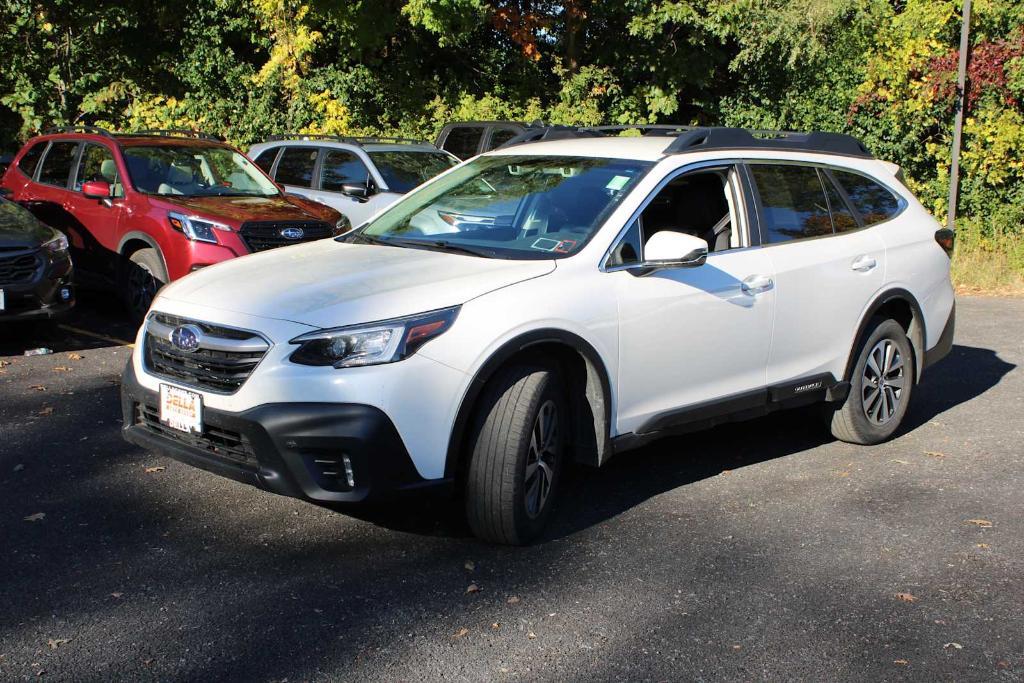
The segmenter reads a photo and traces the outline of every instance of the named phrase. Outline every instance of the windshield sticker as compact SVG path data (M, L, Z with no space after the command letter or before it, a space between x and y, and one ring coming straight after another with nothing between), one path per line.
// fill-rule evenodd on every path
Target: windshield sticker
M616 175L606 184L606 189L614 191L619 191L629 182L630 178L629 176L620 175Z
M554 251L558 253L563 253L563 254L571 252L575 247L578 241L574 240L562 240L555 249Z
M548 252L556 251L562 243L560 241L547 238L538 238L531 246L532 248Z

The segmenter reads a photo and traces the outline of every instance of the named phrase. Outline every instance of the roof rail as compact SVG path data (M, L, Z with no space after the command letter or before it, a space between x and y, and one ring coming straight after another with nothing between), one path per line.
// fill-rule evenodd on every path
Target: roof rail
M299 133L286 133L268 136L266 141L308 140L313 141L319 140L340 142L357 145L372 144L406 144L427 145L434 146L430 141L410 138L382 136L346 136L327 134Z
M121 134L127 136L147 136L174 137L193 138L219 142L225 141L223 136L190 129L145 129Z
M45 135L65 133L80 133L95 134L114 138L114 134L104 128L88 125L71 125L69 126L56 126L43 130L41 134Z
M834 154L864 158L874 157L861 141L850 135L817 131L811 132L769 131L719 127L699 127L671 124L637 125L596 126L584 127L554 125L543 127L532 127L505 143L502 148L532 142L548 140L600 137L629 130L639 130L644 137L672 137L676 138L665 148L665 155L713 150L773 149Z

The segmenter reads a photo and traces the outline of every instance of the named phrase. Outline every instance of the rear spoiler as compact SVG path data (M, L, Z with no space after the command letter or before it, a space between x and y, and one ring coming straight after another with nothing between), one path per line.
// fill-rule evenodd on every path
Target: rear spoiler
M898 164L887 161L878 160L878 164L898 180L904 183L904 176L902 168Z

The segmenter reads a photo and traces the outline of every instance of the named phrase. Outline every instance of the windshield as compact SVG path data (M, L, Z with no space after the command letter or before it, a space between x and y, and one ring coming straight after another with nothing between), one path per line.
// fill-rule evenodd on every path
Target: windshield
M431 178L459 163L459 161L446 154L435 152L397 151L381 151L367 153L377 167L390 191L404 194Z
M649 162L598 158L502 155L479 157L428 186L395 203L367 225L342 239L355 242L373 242L402 246L463 252L483 256L517 259L548 259L565 257L579 250L599 228L607 217L653 164Z
M177 146L127 146L122 151L133 186L140 192L157 195L194 197L199 196L277 196L279 192L275 185L241 154L225 147Z

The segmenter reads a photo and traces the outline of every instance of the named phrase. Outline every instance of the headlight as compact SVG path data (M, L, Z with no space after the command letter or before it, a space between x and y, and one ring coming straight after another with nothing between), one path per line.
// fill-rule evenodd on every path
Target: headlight
M183 233L189 240L213 243L218 243L214 230L231 230L228 226L196 217L191 217L175 212L168 212L168 218L172 228Z
M353 229L350 220L344 215L342 215L335 224L334 236L340 236L347 233Z
M52 253L57 254L68 251L69 243L66 237L62 234L57 237L43 244L42 247Z
M413 316L363 325L322 330L297 337L289 342L300 346L290 357L291 362L305 365L322 366L332 366L336 368L382 364L401 360L411 355L422 345L449 329L457 317L459 306Z

